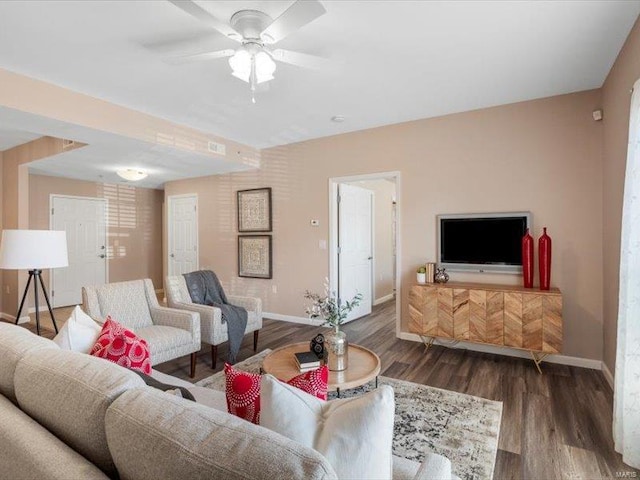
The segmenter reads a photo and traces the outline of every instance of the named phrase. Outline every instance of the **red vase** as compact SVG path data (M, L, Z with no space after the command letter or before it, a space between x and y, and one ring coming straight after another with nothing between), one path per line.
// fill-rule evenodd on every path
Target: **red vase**
M533 264L534 260L534 238L530 235L528 227L525 234L522 238L522 256L523 278L525 288L532 288L533 284L534 268Z
M552 239L546 234L546 226L543 230L543 234L539 239L538 247L539 253L539 263L540 285L540 290L549 290L550 288L551 265L552 247Z

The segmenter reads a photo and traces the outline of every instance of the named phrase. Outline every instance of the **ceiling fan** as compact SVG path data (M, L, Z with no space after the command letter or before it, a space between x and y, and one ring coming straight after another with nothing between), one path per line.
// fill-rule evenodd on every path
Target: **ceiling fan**
M255 103L256 86L272 80L276 67L274 60L307 68L318 69L324 64L324 59L311 55L283 49L273 49L269 47L327 12L318 0L297 0L275 20L265 13L255 10L240 10L233 14L228 23L223 22L191 0L169 0L172 4L241 45L238 49L228 49L181 56L168 59L170 63L178 64L229 57L229 64L232 69L232 75L250 84L252 102Z

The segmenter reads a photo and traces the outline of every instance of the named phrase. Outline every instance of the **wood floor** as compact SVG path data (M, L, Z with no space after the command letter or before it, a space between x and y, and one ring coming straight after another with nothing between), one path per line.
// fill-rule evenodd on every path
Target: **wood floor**
M640 478L640 473L622 463L621 456L615 453L612 440L612 391L600 371L545 363L543 367L544 374L540 376L530 360L434 346L425 354L423 344L396 339L395 334L395 304L389 302L374 308L372 315L350 323L344 327L350 341L370 348L381 357L382 375L478 396L503 402L503 414L494 479L592 479L624 477ZM260 335L258 349L275 348L289 343L308 340L323 328L270 320L265 320ZM220 345L218 366L215 371L210 368L210 349L207 345L199 352L195 382L222 369L227 352L227 345ZM185 357L157 366L158 370L189 380L189 358ZM242 360L253 355L253 335L246 335L238 359ZM69 309L57 309L56 317L64 320L68 315ZM50 320L43 320L43 327L50 329ZM43 335L51 337L53 333L48 329ZM33 329L33 320L28 328Z

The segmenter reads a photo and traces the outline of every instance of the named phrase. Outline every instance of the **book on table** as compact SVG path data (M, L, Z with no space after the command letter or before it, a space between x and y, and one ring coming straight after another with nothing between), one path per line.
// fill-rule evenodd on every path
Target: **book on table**
M298 367L301 372L312 370L320 367L321 365L320 360L315 353L311 352L299 352L294 354L295 359Z

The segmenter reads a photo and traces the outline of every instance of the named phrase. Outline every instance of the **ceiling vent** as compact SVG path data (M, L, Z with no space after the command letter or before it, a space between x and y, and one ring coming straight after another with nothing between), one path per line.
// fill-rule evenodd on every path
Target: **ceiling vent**
M226 155L226 146L223 144L217 143L212 141L208 141L208 150L213 153L218 154L223 156Z

